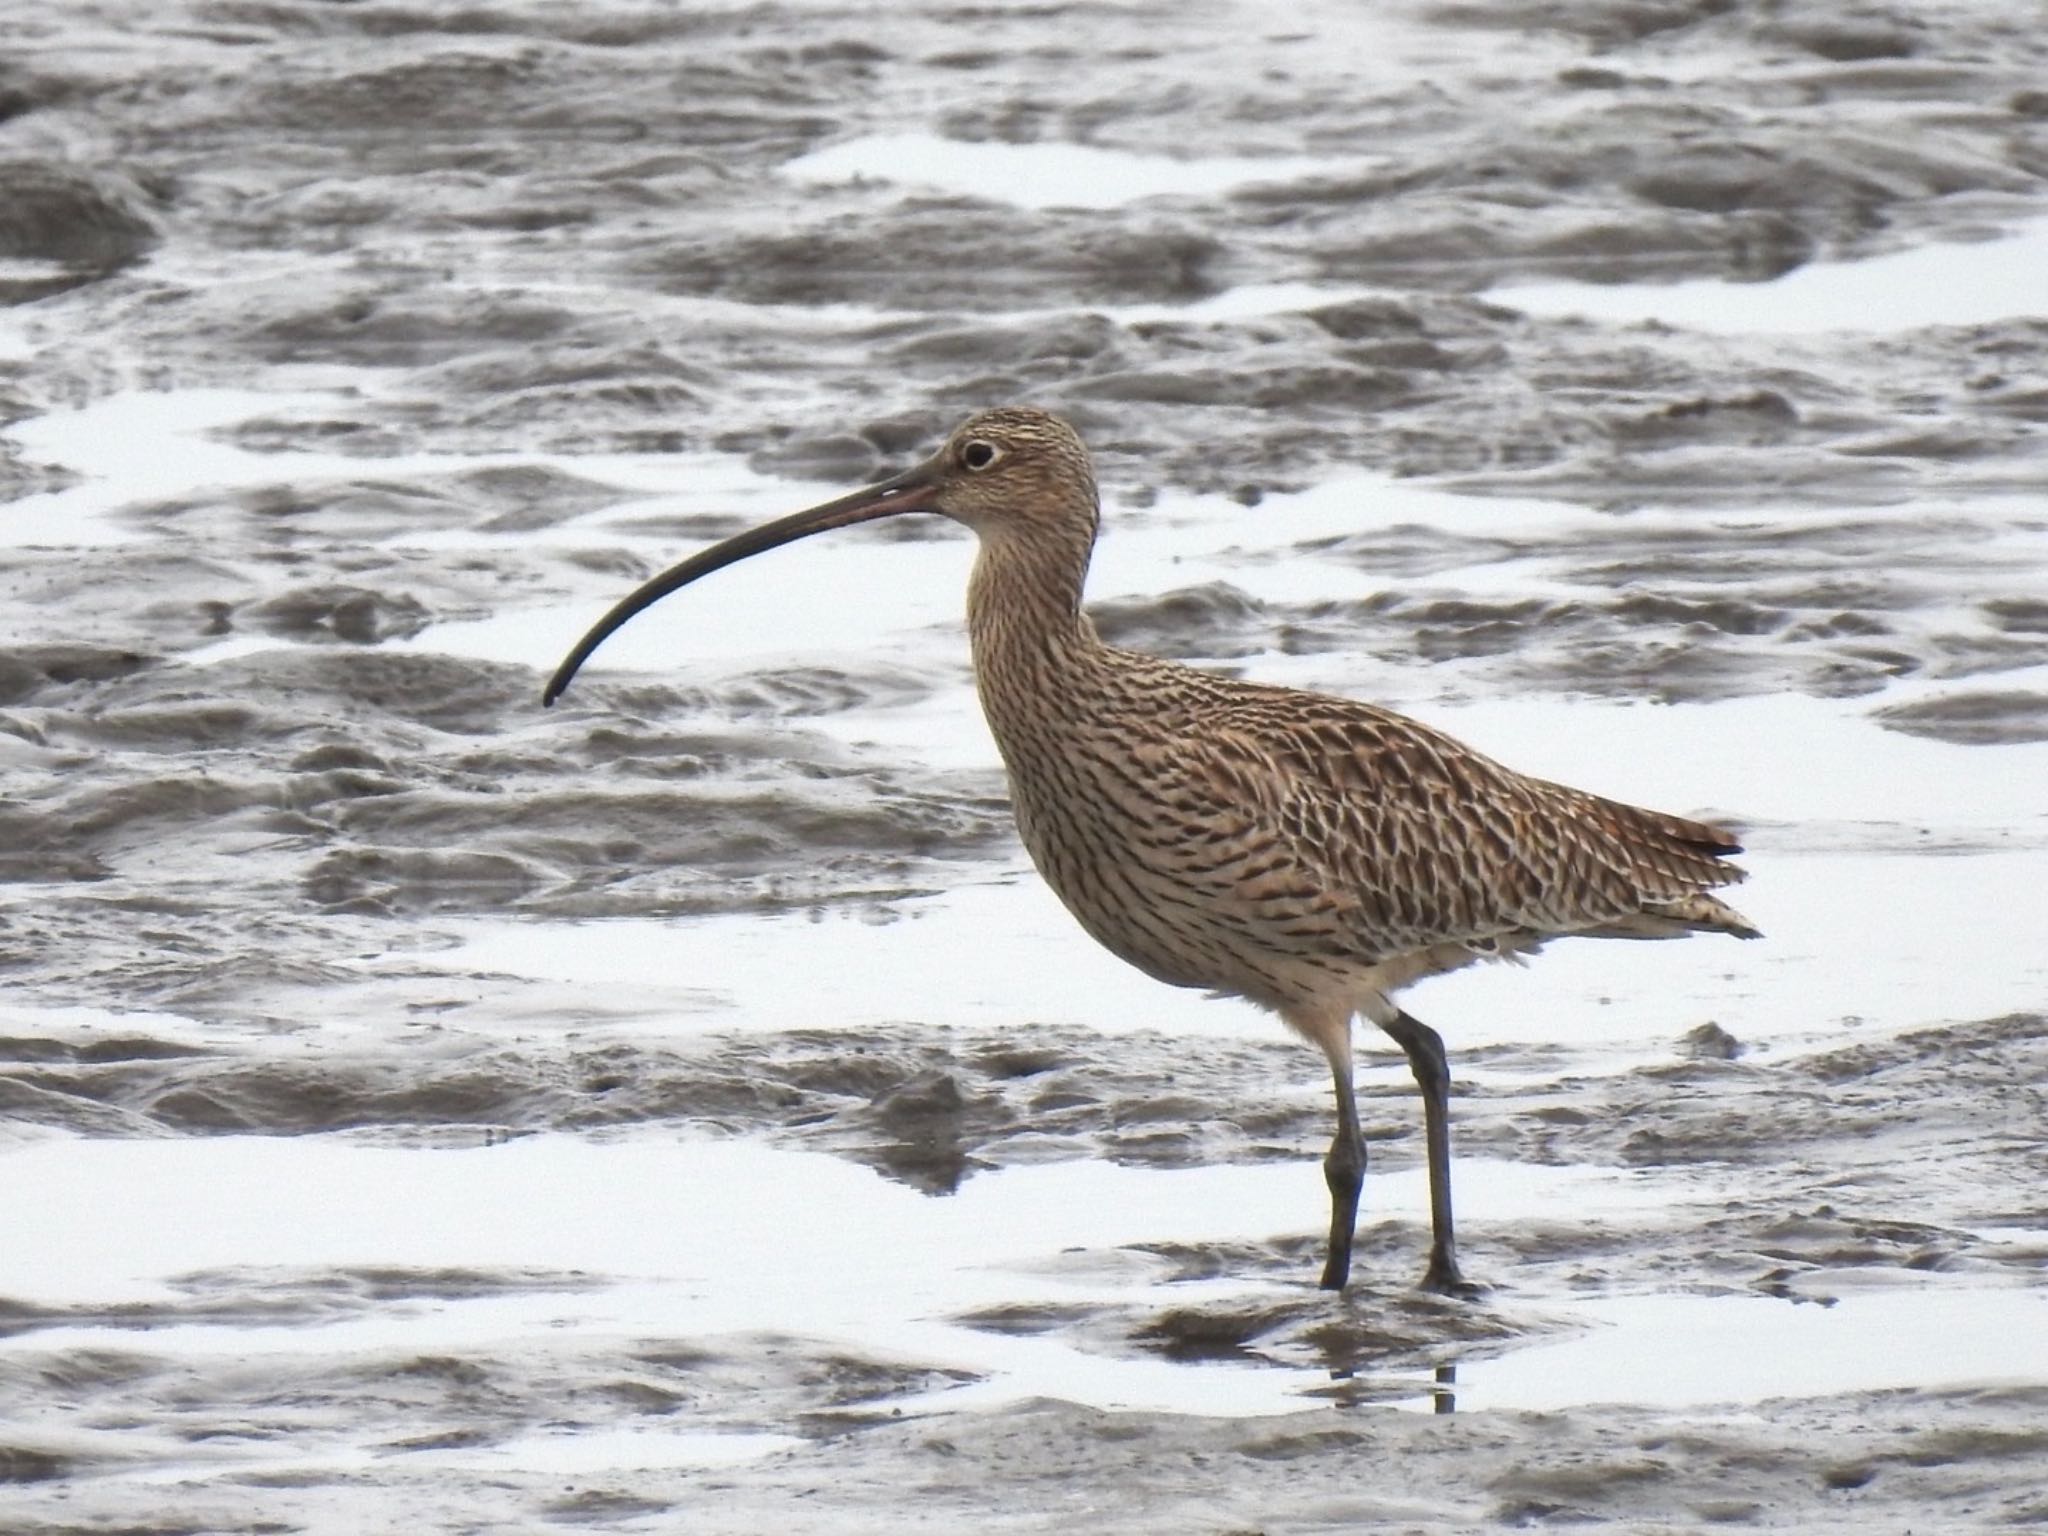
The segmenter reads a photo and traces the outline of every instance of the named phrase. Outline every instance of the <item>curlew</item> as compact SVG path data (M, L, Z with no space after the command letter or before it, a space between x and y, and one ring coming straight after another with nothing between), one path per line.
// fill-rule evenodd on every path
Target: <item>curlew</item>
M1411 983L1485 959L1516 959L1564 936L1667 938L1703 931L1755 938L1758 930L1709 891L1743 879L1728 832L1516 773L1441 732L1370 703L1244 681L1104 644L1082 610L1083 586L1098 528L1099 500L1089 453L1068 424L1037 408L1008 407L975 414L926 462L870 487L720 542L642 585L605 614L563 661L543 695L551 705L607 636L659 599L731 563L829 529L912 512L941 514L972 529L980 544L968 591L968 627L979 699L1006 766L1019 834L1035 865L1084 930L1115 955L1162 982L1243 997L1269 1010L1324 1053L1334 1081L1337 1129L1323 1164L1332 1207L1323 1288L1345 1286L1367 1158L1353 1091L1352 1018L1363 1015L1401 1046L1422 1094L1432 1223L1424 1288L1471 1295L1456 1255L1450 1182L1447 1061L1441 1037L1393 1001Z

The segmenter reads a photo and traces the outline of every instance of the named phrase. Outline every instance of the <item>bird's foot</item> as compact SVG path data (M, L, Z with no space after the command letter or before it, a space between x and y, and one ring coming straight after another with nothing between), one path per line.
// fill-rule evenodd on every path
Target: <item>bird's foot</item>
M1486 1293L1486 1287L1465 1278L1454 1257L1438 1252L1433 1254L1420 1284L1422 1291L1462 1300L1477 1300Z

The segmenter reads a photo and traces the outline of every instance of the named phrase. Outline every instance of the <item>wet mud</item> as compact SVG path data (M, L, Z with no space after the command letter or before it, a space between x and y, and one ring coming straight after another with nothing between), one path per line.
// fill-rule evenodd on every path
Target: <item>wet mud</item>
M2008 1528L2046 1521L2048 984L2030 912L2048 868L2047 292L2007 314L1745 329L1741 304L1783 275L1945 250L1956 290L2048 212L2048 39L2005 9L1654 3L1191 9L1166 31L1142 8L348 4L115 3L14 17L0 99L0 1169L0 1523L13 1530L707 1529L1474 1530L1563 1523ZM1022 398L1068 414L1097 452L1107 514L1091 609L1114 643L1410 708L1527 768L1745 828L1765 946L1583 947L1417 994L1450 1043L1469 1304L1422 1295L1421 1117L1400 1056L1360 1038L1371 1175L1354 1290L1316 1293L1327 1097L1320 1063L1266 1019L1123 977L1032 890L958 634L964 539L913 525L788 550L645 620L546 713L540 682L606 604L693 546L907 464L969 409ZM1517 285L1725 283L1731 323L1711 328L1517 305Z

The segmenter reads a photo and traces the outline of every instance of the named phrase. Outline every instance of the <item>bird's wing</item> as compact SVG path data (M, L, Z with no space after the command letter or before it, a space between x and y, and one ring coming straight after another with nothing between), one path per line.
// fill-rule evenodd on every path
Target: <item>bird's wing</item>
M1517 774L1441 732L1385 710L1343 699L1241 685L1206 708L1197 750L1177 753L1177 791L1196 800L1217 841L1270 852L1276 858L1238 862L1239 880L1289 884L1297 900L1313 892L1322 923L1351 953L1396 954L1439 943L1483 941L1505 933L1560 934L1593 930L1696 900L1701 891L1742 880L1744 871L1724 860L1740 846L1719 829Z

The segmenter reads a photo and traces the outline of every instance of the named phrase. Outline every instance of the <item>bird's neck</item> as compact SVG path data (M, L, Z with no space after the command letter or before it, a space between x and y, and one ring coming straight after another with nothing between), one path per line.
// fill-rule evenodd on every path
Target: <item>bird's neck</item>
M1042 529L984 532L968 590L968 626L978 684L993 724L1006 695L1045 698L1047 689L1083 670L1104 648L1080 606L1093 539L1076 538L1064 543L1056 535Z

